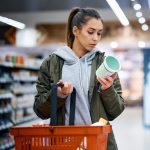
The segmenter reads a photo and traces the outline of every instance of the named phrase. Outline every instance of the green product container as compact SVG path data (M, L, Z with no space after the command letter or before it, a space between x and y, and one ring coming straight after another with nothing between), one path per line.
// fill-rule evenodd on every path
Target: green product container
M116 72L118 72L121 68L121 66L119 60L113 56L109 56L111 55L105 57L104 61L96 71L96 76L104 78L105 77L110 76Z

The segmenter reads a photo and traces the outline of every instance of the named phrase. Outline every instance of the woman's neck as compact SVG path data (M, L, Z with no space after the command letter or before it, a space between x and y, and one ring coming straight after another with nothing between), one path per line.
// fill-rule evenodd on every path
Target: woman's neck
M84 48L74 41L73 46L72 48L76 55L80 58L85 55L88 51L87 52Z

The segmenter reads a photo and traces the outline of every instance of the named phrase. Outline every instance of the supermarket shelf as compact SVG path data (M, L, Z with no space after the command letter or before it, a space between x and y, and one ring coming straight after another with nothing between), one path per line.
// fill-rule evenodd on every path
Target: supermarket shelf
M23 58L21 55L17 55L13 56L8 53L7 55L3 55L1 60L0 61L0 114L0 150L12 150L14 147L14 141L12 137L10 136L9 129L13 126L20 125L24 123L28 123L33 121L37 119L38 118L33 111L33 104L31 104L31 100L32 102L34 98L35 97L30 95L35 95L36 92L35 83L37 80L38 72L40 67L41 61L41 60L35 58L25 57Z
M0 114L8 113L12 112L12 107L10 105L6 105L8 106L1 108L0 106Z
M8 84L13 82L13 80L12 79L8 79L0 78L0 83L3 84Z
M14 125L10 122L6 122L8 123L5 123L1 125L0 126L0 131L7 129L8 129Z
M17 96L19 96L27 94L36 94L36 91L29 91L25 92L21 91L23 92L19 91L21 92L12 92Z
M16 110L19 110L20 109L33 107L33 104L19 104L18 106L17 104Z
M143 99L138 99L132 100L128 99L125 101L127 107L128 106L142 106L143 104Z
M37 117L36 115L31 115L29 116L25 116L27 117L20 118L16 120L16 125L18 125L26 122L31 121L38 118Z
M30 67L31 66L18 65L8 62L3 62L5 63L0 63L0 67L6 67L10 68L19 69L31 70L35 70L36 71L37 70L38 72L39 68L40 67L32 67L34 66Z
M0 100L3 99L12 99L13 98L13 94L11 93L7 93L3 94L0 94Z
M12 79L5 79L1 78L0 80L0 84L9 84L15 82L36 82L37 80L37 76L36 78L34 77L27 78L21 77L20 78Z
M3 141L0 143L0 150L7 150L13 148L15 144L13 139L9 138L10 139L5 138L7 139L3 138L5 139L0 139L1 140Z
M36 82L37 80L37 78L33 78L31 77L29 78L20 78L12 80L15 82Z

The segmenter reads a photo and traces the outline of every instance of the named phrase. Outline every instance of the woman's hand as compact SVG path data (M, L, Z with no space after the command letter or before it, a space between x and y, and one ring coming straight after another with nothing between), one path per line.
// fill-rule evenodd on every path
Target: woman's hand
M61 83L60 82L64 84L64 86L62 87L58 87L58 92L61 94L68 96L72 93L73 89L73 87L72 83L68 82L64 82L61 80L57 83Z
M98 77L97 78L98 81L101 85L101 90L105 90L112 86L114 80L117 76L117 73L115 73L112 75L104 78Z

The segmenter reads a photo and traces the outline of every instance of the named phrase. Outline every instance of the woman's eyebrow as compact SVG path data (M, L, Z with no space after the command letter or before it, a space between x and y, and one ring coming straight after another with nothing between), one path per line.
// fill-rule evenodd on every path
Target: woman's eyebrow
M88 29L96 30L96 29L91 27ZM101 31L103 31L103 29L98 30Z

